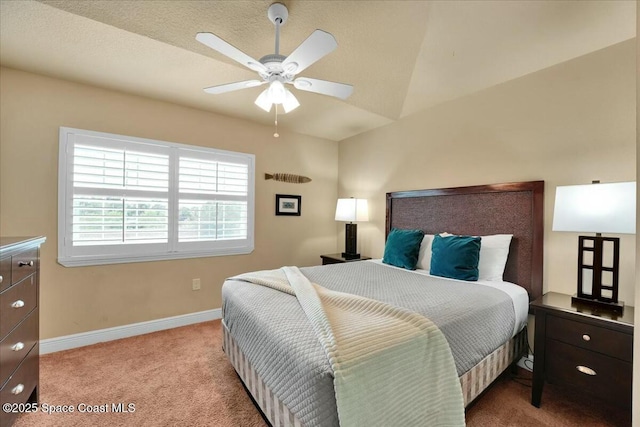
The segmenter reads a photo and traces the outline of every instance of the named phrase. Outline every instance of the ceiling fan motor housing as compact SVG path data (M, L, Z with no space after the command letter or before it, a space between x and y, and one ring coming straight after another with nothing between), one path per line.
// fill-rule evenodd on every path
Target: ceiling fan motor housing
M262 57L260 61L268 70L266 73L262 72L260 74L264 79L268 79L273 76L278 76L282 77L282 81L289 83L292 81L298 66L298 64L294 62L289 62L284 68L282 65L287 56L276 54L269 54Z
M261 63L266 66L270 69L273 67L280 67L281 69L281 64L286 58L286 56L277 54L270 54L263 56L260 60Z

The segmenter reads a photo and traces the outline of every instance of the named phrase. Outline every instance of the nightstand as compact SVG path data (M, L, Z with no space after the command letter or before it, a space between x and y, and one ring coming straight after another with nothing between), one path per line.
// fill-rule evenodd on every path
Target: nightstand
M358 261L369 260L372 258L370 257L361 256L360 258L353 259L349 259L345 258L339 253L335 253L333 254L329 254L321 255L322 265L342 263Z
M622 314L576 303L572 303L570 295L550 292L530 304L535 314L534 368L531 404L540 407L544 382L574 387L578 393L593 395L595 403L600 400L615 404L627 409L631 409L632 383L633 334L634 307L625 306Z

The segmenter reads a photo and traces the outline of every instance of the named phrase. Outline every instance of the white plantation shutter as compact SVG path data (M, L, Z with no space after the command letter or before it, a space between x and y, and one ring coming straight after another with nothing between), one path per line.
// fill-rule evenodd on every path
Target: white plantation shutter
M253 251L254 159L252 155L68 128L60 128L59 212L59 262L66 266L85 265L247 253Z
M196 158L192 150L184 149L179 151L178 183L178 207L179 211L178 230L178 244L191 243L219 241L221 245L230 245L234 240L239 241L248 237L248 212L250 188L249 173L250 164L240 157L228 154L212 153L200 153Z

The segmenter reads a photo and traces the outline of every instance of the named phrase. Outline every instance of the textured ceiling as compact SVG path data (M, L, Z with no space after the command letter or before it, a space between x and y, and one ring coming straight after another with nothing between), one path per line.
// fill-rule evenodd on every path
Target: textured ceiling
M345 101L293 89L302 106L279 119L280 132L293 131L337 141L392 122L401 117L635 37L635 1L288 1L283 2L289 8L289 18L281 30L280 53L289 54L317 28L334 34L339 48L307 69L300 75L355 85L353 95ZM265 14L272 1L91 1L50 1L0 0L0 61L1 65L159 99L271 125L274 116L261 110L252 103L263 88L252 88L220 95L210 95L201 91L204 87L255 78L255 73L195 41L196 32L212 32L256 59L274 51L274 27Z

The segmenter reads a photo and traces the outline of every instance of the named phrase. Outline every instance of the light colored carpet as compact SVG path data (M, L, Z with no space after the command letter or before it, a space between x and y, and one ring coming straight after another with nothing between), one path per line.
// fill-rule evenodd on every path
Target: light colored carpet
M42 356L40 366L40 401L49 405L72 405L75 409L74 413L57 413L49 415L41 412L21 415L13 426L19 427L156 426L232 426L261 427L266 425L246 393L221 348L221 321L213 321ZM475 427L516 426L520 427L565 426L628 426L630 422L627 415L615 410L580 401L576 396L564 395L563 391L550 386L545 386L542 407L538 409L530 405L530 388L504 376L467 411L467 426ZM78 404L93 406L107 405L111 409L111 403L135 404L135 413L78 413Z

